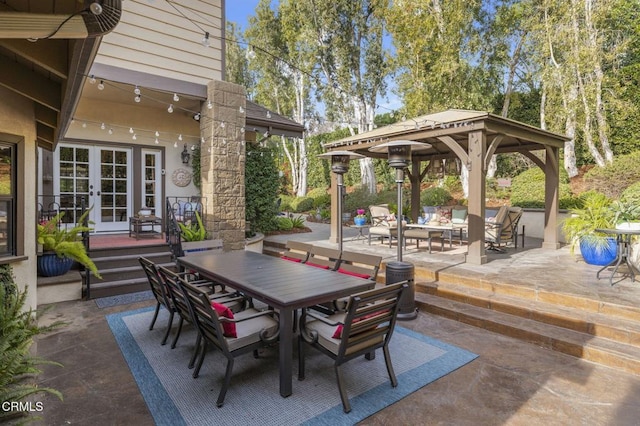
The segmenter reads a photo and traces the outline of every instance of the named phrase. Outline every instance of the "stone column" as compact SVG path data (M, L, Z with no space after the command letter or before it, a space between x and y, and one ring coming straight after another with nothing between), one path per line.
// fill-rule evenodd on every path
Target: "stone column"
M246 96L242 86L222 81L210 81L208 85L208 100L212 103L204 102L201 113L200 129L203 140L201 147L201 160L202 196L206 198L206 206L205 227L213 239L222 239L224 251L244 249L245 240L245 126Z

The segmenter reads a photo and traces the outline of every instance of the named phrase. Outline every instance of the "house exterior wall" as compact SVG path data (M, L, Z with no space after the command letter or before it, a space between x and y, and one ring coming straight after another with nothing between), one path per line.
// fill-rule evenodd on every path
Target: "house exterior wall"
M224 21L223 0L202 0L195 2L174 2L138 0L129 0L122 3L123 10L120 22L113 31L103 37L99 51L94 63L107 65L133 71L201 84L207 84L210 80L223 80L224 58L223 50ZM205 47L201 44L204 34L201 29L209 32L210 47ZM190 19L185 18L182 13Z
M11 263L17 284L21 290L28 286L28 294L25 308L35 308L37 304L37 294L36 290L37 280L36 227L35 207L36 193L36 181L34 177L37 173L35 112L33 102L0 86L0 132L21 137L22 141L18 144L17 203L18 220L17 227L18 259L23 259Z

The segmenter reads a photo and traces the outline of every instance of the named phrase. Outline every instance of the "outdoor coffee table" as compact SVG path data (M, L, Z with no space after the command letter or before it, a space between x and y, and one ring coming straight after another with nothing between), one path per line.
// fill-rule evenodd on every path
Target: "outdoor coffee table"
M265 303L279 311L279 355L280 395L286 397L292 395L293 327L293 315L296 310L345 297L374 287L374 281L364 279L299 263L285 261L276 257L243 250L237 250L219 254L204 252L191 254L187 257L177 258L180 266L196 271L205 277L219 282Z

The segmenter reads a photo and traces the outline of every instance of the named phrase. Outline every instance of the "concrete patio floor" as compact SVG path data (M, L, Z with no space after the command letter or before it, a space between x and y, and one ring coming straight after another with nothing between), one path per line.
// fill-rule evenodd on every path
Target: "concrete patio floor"
M640 416L640 377L592 363L481 329L429 314L420 312L415 320L403 321L400 325L479 354L478 359L412 394L360 423L371 425L403 424L510 425L546 424L551 425L636 425ZM40 397L44 404L43 419L35 424L54 425L77 424L82 425L97 424L144 425L154 423L105 320L106 314L153 305L151 301L100 309L91 301L57 303L42 319L44 323L56 319L68 321L69 325L38 340L37 355L65 364L63 368L46 366L39 380L41 385L56 388L64 394L64 403L50 396ZM428 263L440 273L480 275L487 280L509 278L519 285L565 292L584 293L603 301L621 301L640 307L640 284L627 279L611 287L607 281L594 279L597 268L576 261L566 248L551 251L539 249L539 243L528 239L525 249L511 250L501 255L490 254L489 263L479 266L462 264L463 255L453 250L429 254L409 246L404 259L415 264ZM376 250L385 255L385 261L395 259L396 249L360 240L350 241L358 232L354 229L345 229L345 249L364 251ZM306 234L283 235L268 238L305 240L328 245L328 226L311 224L314 232ZM271 424L267 418L263 424Z

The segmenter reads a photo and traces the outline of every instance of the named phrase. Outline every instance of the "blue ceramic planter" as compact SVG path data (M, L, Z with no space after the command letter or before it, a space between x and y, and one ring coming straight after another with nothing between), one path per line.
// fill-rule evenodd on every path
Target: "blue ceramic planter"
M62 275L68 272L71 268L74 261L68 258L60 258L54 253L44 253L38 256L37 263L37 268L39 276L49 277Z
M355 217L354 220L354 224L357 226L364 226L366 223L366 218L361 218Z
M589 240L581 239L580 242L580 251L585 262L589 264L603 266L607 265L613 261L616 257L617 250L616 241L614 238L607 238L607 245L596 245Z

